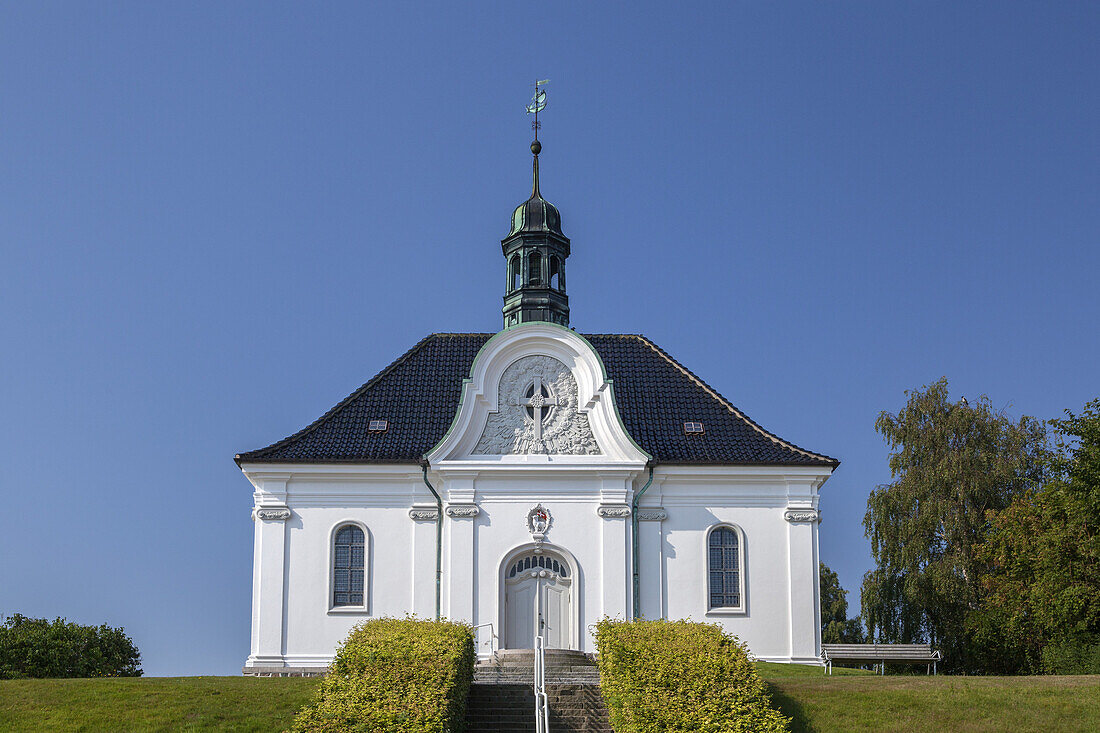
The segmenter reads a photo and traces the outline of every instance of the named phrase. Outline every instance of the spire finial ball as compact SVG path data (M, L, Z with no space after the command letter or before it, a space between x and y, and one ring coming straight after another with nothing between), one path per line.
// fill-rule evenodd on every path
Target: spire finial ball
M541 143L537 140L532 142L531 147L532 153L536 156L540 154L542 147Z

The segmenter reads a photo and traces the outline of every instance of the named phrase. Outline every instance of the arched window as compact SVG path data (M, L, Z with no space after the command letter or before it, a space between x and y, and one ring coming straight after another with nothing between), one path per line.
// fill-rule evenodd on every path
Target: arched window
M528 270L528 284L536 285L541 283L541 256L538 252L534 252L529 255Z
M366 547L364 530L358 526L349 524L339 528L334 535L332 602L333 607L346 606L365 606L365 592L364 575Z
M565 562L553 557L542 554L530 554L519 558L510 565L507 577L512 578L528 569L535 568L548 570L564 578L569 576L569 570Z
M560 259L556 256L551 256L550 260L549 277L549 283L552 288L561 290L559 274L560 276Z
M733 527L722 525L712 529L707 538L708 564L708 608L738 610L743 608L744 596L742 552L742 544L740 532Z
M520 257L518 254L511 257L509 264L508 285L509 291L513 291L519 288L521 280L520 263Z

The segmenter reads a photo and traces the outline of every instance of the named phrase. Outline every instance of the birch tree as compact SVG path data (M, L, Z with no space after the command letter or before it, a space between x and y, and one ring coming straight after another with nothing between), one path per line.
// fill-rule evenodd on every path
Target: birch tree
M1018 496L1042 483L1047 452L1044 423L1028 416L1015 421L993 407L987 397L950 402L946 377L922 389L906 392L908 402L895 414L882 412L874 425L891 450L889 459L892 481L871 491L864 523L876 567L865 575L860 595L863 615L871 641L902 643L929 642L944 653L944 665L949 671L984 672L990 663L967 631L967 618L981 607L984 577L989 566L974 553L990 532L988 514L1003 511Z

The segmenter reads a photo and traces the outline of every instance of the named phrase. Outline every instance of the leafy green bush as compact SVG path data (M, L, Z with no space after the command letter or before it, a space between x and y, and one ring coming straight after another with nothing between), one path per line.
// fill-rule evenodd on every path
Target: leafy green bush
M765 683L758 676L743 644L714 624L662 620L623 622L606 619L595 625L601 686L612 726L617 733L678 733L682 731L701 733L726 733L788 730L789 720L772 707Z
M16 614L0 622L0 679L27 678L65 678L117 676L132 677L141 676L140 653L122 628L83 626L58 618L51 622L45 619L35 619Z
M1053 642L1044 647L1041 654L1043 670L1049 674L1070 675L1100 674L1100 639L1094 638L1078 638Z
M472 629L466 624L385 618L366 622L355 627L338 650L329 672L319 687L316 699L297 715L293 730L297 732L362 732L447 733L460 730L464 718L466 701L473 674L475 651Z

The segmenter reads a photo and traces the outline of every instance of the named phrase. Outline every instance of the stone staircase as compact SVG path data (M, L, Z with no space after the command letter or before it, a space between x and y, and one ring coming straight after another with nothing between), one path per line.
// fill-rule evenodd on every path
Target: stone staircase
M467 708L467 733L535 733L533 678L534 654L533 650L500 650L489 661L481 661L476 665ZM551 733L613 733L600 693L598 672L592 658L582 652L569 650L546 650L546 687L549 706L549 721Z

